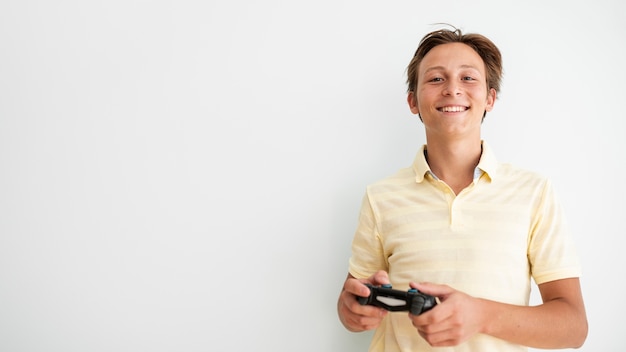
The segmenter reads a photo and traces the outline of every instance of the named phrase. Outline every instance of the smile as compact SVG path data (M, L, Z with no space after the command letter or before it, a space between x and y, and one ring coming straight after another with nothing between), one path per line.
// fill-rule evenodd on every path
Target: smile
M465 106L445 106L437 109L440 111L443 112L462 112L468 110L469 108Z

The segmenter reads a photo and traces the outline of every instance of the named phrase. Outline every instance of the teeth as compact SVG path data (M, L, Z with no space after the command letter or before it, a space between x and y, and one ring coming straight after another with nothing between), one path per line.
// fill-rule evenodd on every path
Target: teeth
M465 111L466 109L466 107L460 106L445 106L447 107L443 107L440 109L444 112L458 112Z

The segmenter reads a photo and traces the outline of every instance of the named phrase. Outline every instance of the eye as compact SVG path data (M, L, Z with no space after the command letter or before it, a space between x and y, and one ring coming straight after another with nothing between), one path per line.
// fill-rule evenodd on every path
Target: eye
M435 77L430 80L432 82L439 82L443 81L443 78L439 77Z
M473 81L474 79L473 77L469 76L464 76L462 79L462 80L467 81Z

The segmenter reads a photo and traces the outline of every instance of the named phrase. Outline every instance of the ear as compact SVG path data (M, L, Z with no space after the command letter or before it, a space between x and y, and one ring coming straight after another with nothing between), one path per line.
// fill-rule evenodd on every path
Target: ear
M410 111L414 114L419 114L419 110L417 104L417 99L414 92L412 91L411 90L408 94L407 98L407 102L410 108Z
M490 88L487 95L487 103L485 109L485 110L490 112L493 109L495 102L497 98L497 93L495 89L494 88Z

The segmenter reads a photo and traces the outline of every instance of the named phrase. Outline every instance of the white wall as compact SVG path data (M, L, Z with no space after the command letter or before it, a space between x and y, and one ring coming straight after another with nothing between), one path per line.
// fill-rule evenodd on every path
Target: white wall
M4 0L0 8L0 351L365 351L370 334L350 334L337 322L335 301L346 274L349 249L364 186L409 164L424 139L421 123L406 109L404 71L421 37L442 21L492 37L504 54L505 75L500 99L484 124L484 135L501 159L550 175L563 199L584 264L583 286L590 323L589 337L582 351L615 351L626 342L622 324L611 322L626 313L624 278L626 259L620 246L625 232L625 157L626 3L615 1L529 1L506 5L500 1L309 1L67 1Z

